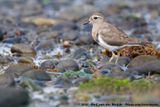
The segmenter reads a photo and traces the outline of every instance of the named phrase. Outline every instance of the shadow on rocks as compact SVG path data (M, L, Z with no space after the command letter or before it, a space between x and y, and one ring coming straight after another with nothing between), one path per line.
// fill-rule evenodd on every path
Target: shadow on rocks
M29 102L29 97L28 93L24 90L23 89L9 88L0 87L0 106L3 107L20 107L28 104Z

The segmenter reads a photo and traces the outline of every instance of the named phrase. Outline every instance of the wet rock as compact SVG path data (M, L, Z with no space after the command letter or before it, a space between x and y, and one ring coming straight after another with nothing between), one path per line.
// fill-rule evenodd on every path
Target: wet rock
M130 62L130 58L128 57L119 57L117 64L122 65L120 66L125 66Z
M19 55L23 54L28 55L26 54L35 55L36 54L35 50L31 47L29 45L23 44L14 44L11 49L11 52L14 53L21 54Z
M154 56L144 55L140 55L142 56L139 56L135 58L132 60L131 61L128 65L128 68L141 66L142 65L145 63L156 60L157 58Z
M11 38L7 38L3 40L3 43L8 43L13 44L22 43L21 40L22 42L22 38L20 37L13 37Z
M29 103L29 96L27 92L21 89L12 88L8 88L0 87L0 103L1 107L18 107L26 105Z
M18 61L19 63L32 64L33 64L33 59L30 57L20 57Z
M56 44L52 41L54 40L46 40L42 41L42 39L36 48L36 50L45 50L54 49L55 45Z
M57 61L47 60L49 61L45 61L41 63L40 67L43 69L54 69L55 67L58 63Z
M86 32L82 34L81 35L76 41L75 40L76 45L85 45L94 43L94 41L90 34Z
M22 77L23 76L30 78L34 80L43 81L50 81L51 79L51 78L44 70L40 69L34 69L30 70L24 73L23 73Z
M127 68L127 72L129 72L135 74L141 74L139 75L146 74L144 75L152 74L150 75L155 74L159 74L160 72L160 60L151 60L153 61L145 62L143 64L132 67L131 66L128 70Z
M88 53L87 55L87 50L83 48L79 48L75 50L72 56L74 57L72 58L78 59L82 57L89 57Z
M29 64L24 64L20 63L18 64L12 64L5 70L5 74L10 75L21 75L26 72L32 69L33 67Z
M96 11L97 9L90 5L84 4L80 4L82 5L74 5L70 6L62 11L59 12L59 17L63 19L70 20L71 21L72 20L76 21L74 20L78 20L84 16Z
M0 64L8 64L11 60L9 57L3 56L0 55Z
M57 80L55 82L55 86L59 88L70 88L72 85L73 87L73 85L70 79L66 77L61 77L57 78Z
M14 86L15 84L14 78L10 75L5 74L1 74L3 75L0 75L0 87L5 87Z
M58 69L62 72L67 71L78 71L79 70L79 66L78 66L77 62L71 59L64 59L66 60L61 60L56 67Z

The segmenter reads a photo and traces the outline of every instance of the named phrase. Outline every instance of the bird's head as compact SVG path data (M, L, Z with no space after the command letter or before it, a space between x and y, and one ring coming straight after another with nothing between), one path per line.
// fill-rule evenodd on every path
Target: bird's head
M100 13L93 13L95 14L91 15L88 21L83 24L88 24L88 23L93 25L93 24L101 22L105 21L104 20L104 16Z

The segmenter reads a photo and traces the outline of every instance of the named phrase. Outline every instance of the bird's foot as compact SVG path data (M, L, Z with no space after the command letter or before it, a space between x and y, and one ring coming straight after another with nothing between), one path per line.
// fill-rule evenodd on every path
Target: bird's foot
M114 64L117 64L118 63L119 55L118 53L116 56L116 54L112 52L112 56L109 61L111 63L114 58L116 58L116 60Z

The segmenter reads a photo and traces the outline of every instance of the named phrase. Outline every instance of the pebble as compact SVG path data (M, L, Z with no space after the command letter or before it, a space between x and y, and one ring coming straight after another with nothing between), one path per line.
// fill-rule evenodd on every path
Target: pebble
M11 52L14 53L22 55L23 54L27 55L27 54L31 55L35 55L36 53L34 49L28 45L24 44L14 44L11 48Z
M53 40L40 40L40 43L36 46L36 50L50 50L55 48L55 42L54 44Z
M72 59L64 59L66 60L61 60L56 67L58 69L62 72L69 71L78 71L79 69L79 64L78 66L77 62Z
M5 74L10 75L18 75L19 76L28 71L33 69L32 65L28 64L25 64L20 63L16 64L13 64L9 65L9 67L5 70Z
M43 62L42 62L40 66L40 68L45 69L54 69L55 67L58 63L57 61L48 60Z
M88 57L90 55L87 54L87 50L83 48L79 48L74 51L72 56L74 57L72 58L79 59L84 56L84 57Z
M33 59L30 57L20 57L18 61L19 63L32 64L33 64Z
M51 81L51 76L50 78L49 74L46 73L45 70L39 69L32 69L26 72L21 76L24 76L30 78L34 80L43 81Z
M54 87L67 89L70 88L72 85L73 87L73 85L70 79L66 77L58 77L60 78L56 78L58 79L56 80L54 85L56 86Z

